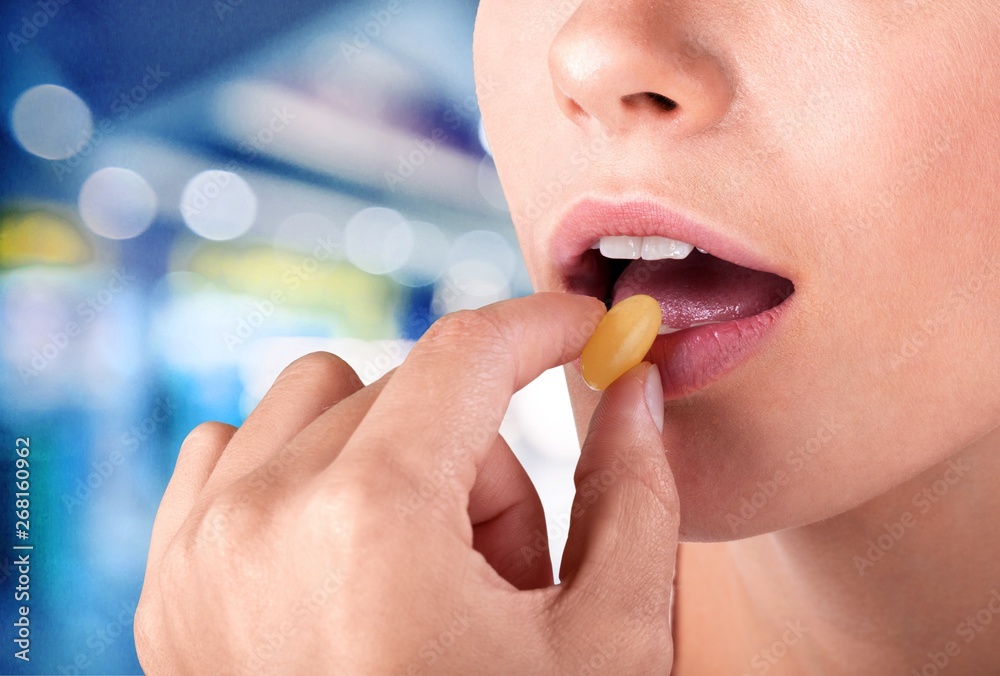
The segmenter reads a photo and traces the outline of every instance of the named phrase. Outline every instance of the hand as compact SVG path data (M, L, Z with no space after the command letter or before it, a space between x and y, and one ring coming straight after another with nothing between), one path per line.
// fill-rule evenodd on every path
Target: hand
M135 620L136 645L142 666L151 674L300 673L390 674L591 673L622 674L669 673L672 660L669 608L679 521L676 494L659 433L644 400L647 363L637 366L607 389L591 424L576 474L577 493L558 586L552 585L543 513L536 491L497 430L512 394L546 369L576 359L604 309L596 299L559 294L539 294L441 318L413 348L402 367L366 388L340 359L324 353L306 356L287 367L240 429L212 422L198 427L186 438L154 524L146 577Z

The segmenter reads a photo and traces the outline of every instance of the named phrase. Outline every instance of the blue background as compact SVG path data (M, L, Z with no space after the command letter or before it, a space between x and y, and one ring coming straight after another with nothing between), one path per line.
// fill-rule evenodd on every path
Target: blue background
M0 619L0 673L139 673L132 638L132 618L141 586L151 524L181 441L191 428L207 418L239 424L286 363L316 348L345 355L368 382L402 358L407 346L441 313L531 292L480 122L470 57L475 2L386 0L369 3L241 0L103 1L18 0L0 5L0 158ZM543 500L566 508L572 493L570 470L575 449L561 380L555 379L508 418L504 432L533 476L549 488ZM30 437L31 663L13 659L14 585L14 444L17 437ZM565 518L551 529L557 552ZM563 435L546 437L559 414ZM531 420L542 438L533 447Z

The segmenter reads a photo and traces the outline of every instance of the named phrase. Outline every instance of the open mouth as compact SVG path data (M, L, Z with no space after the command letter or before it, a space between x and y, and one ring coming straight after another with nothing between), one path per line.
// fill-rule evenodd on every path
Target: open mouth
M586 202L573 209L561 223L553 243L553 256L562 273L566 291L598 297L610 306L632 295L645 294L657 299L663 312L660 334L646 358L660 367L665 397L677 397L710 384L743 361L773 325L795 290L792 280L766 268L768 263L712 232L656 204Z

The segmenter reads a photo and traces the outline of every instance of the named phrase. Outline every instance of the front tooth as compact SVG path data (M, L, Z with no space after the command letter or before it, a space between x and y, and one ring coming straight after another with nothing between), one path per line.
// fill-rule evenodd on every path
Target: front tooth
M684 259L693 251L694 247L684 242L663 237L653 236L648 236L643 238L641 252L641 257L645 260L658 260L670 258L675 259Z
M618 259L640 259L644 237L616 236L612 237L603 237L600 241L600 252L604 257Z
M687 329L710 325L714 324L725 323L721 321L708 321L704 322L699 322L691 323L689 326L681 328L675 328L664 325L659 326L658 335L667 335Z

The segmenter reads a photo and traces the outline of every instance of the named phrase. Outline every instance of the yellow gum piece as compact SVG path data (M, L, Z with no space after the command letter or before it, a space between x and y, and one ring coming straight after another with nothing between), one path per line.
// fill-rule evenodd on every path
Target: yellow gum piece
M641 362L657 337L662 318L661 306L655 299L647 295L634 295L614 305L601 320L583 350L581 357L581 372L588 385L595 390L604 390L619 377Z

